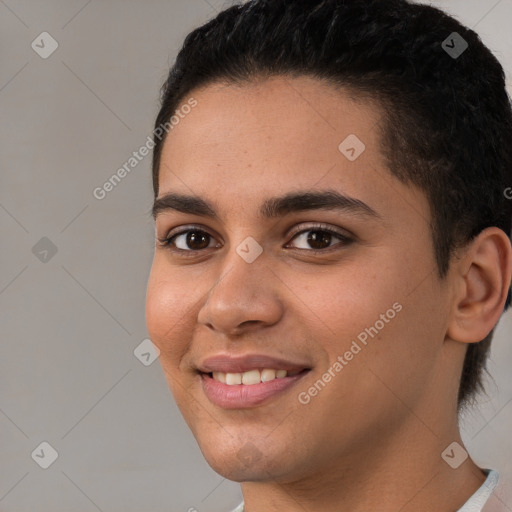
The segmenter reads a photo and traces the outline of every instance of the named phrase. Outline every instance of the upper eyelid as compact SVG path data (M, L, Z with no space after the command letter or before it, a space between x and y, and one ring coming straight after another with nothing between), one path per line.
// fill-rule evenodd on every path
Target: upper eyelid
M217 237L217 235L213 235L210 228L197 224L193 224L187 225L177 227L170 230L165 234L163 238L169 238L181 235L186 233L189 231L201 231L206 233L212 236ZM174 232L175 228L177 230Z
M347 230L342 228L338 228L332 227L325 223L316 223L309 226L299 225L290 232L288 236L294 236L300 233L305 232L312 230L324 230L333 234L341 237L350 238L355 237Z
M350 236L354 236L346 228L334 227L326 223L317 222L310 225L304 225L300 223L292 229L288 236L290 236L309 229L323 229L335 232L341 235ZM189 224L170 229L164 237L168 237L178 235L191 230L204 231L211 235L212 229L200 224Z

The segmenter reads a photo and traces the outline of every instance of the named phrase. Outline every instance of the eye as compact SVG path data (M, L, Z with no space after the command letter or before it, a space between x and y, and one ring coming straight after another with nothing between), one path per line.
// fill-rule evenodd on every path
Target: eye
M310 226L309 229L303 230L295 234L292 240L299 241L306 245L303 247L293 247L302 250L306 250L313 253L320 252L324 252L332 247L331 242L335 239L339 240L342 243L334 244L344 246L350 244L353 240L352 238L342 233L333 230L323 225L318 225L314 226Z
M193 253L213 247L217 246L210 243L215 240L214 237L204 230L194 227L186 229L173 233L171 232L168 236L158 240L161 246L165 247L174 252L189 253Z
M161 247L167 248L174 253L187 257L196 255L201 251L216 247L220 247L220 244L215 244L215 238L205 230L195 226L189 226L176 232L171 232L166 237L157 239ZM291 242L298 241L305 245L304 247L290 246L293 248L306 251L314 254L328 252L333 246L346 246L353 242L352 238L340 232L338 232L322 224L318 224L296 232L292 237ZM338 243L332 243L338 240Z

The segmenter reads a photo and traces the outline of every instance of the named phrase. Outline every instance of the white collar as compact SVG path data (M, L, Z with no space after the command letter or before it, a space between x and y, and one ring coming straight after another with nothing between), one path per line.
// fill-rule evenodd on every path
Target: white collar
M487 478L481 486L457 512L480 512L488 500L498 483L499 479L499 475L497 471L490 469L484 469L483 471L487 474Z

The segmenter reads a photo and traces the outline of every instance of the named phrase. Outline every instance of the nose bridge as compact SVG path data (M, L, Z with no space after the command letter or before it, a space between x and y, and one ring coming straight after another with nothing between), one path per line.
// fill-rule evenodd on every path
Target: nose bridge
M277 321L281 313L281 305L275 289L269 282L269 278L272 274L267 267L267 261L262 248L255 239L248 237L240 243L230 248L229 254L225 256L220 277L210 290L198 316L199 323L208 325L216 330L228 332L239 329L242 323L273 323Z
M250 298L258 294L254 287L258 287L268 270L266 267L268 263L266 255L262 247L254 237L241 235L233 238L233 244L229 247L229 251L225 256L222 266L221 278L219 279L210 292L210 296L214 293L221 294L235 294L238 299Z

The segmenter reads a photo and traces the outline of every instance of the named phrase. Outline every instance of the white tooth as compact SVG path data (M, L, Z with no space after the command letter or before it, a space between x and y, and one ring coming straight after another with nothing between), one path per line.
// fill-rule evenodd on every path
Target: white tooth
M259 384L260 382L260 374L259 370L255 370L247 371L242 374L242 382L244 385L248 385Z
M212 375L214 379L222 383L226 383L226 373L220 372L212 372Z
M276 378L282 378L286 377L287 373L287 371L285 370L277 370L276 373Z
M240 373L226 373L226 384L231 385L237 385L242 383L242 374Z
M276 370L272 369L263 369L261 373L261 382L267 382L275 379L276 377Z

